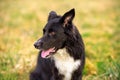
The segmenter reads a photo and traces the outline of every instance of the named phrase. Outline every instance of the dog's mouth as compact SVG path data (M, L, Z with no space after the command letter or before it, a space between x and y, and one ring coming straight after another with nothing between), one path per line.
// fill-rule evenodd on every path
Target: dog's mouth
M41 56L42 58L46 58L50 56L50 55L56 51L54 46L53 48L51 48L47 50L42 50L41 52Z

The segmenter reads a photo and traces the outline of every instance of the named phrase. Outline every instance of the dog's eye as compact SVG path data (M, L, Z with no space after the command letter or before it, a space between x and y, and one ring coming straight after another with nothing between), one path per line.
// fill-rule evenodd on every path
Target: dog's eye
M55 31L53 29L49 29L49 35L51 36L55 35Z
M55 35L55 32L49 32L50 37L51 36Z

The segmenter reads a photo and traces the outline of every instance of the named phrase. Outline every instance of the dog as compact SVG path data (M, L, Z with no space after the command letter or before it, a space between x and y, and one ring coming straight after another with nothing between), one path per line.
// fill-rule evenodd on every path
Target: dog
M44 28L43 30L43 34L42 38L38 39L34 44L35 48L39 49L40 51L38 57L37 64L35 68L30 74L30 80L82 80L82 74L85 62L85 52L84 43L80 34L76 27L73 23L73 20L75 16L75 10L74 8L66 12L63 16L57 15L58 14L54 11L51 11L49 14L47 23Z

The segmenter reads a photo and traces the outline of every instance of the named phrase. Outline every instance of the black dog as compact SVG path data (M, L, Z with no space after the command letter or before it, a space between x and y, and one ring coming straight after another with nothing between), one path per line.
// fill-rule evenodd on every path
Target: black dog
M75 26L72 22L73 19L75 15L75 10L73 9L67 12L62 16L57 15L56 12L52 11L50 13L48 19L48 21L43 30L43 37L41 38L34 44L35 48L40 49L40 52L38 58L37 65L35 69L30 75L30 80L82 80L82 73L85 61L85 55L84 44L80 34Z

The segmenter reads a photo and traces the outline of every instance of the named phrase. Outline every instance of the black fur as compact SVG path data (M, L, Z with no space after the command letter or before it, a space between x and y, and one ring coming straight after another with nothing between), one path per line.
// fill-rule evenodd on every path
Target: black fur
M59 71L55 65L55 62L53 58L51 57L46 58L42 58L41 55L42 50L47 50L51 48L55 47L55 52L54 52L49 55L54 55L60 49L66 48L67 51L70 56L73 57L74 60L81 60L81 65L76 70L72 72L72 75L71 80L82 80L82 72L84 67L85 59L85 55L84 44L80 34L79 33L77 29L72 22L73 19L75 15L75 10L73 9L67 12L62 16L58 16L55 11L51 11L48 18L48 22L43 30L43 37L41 38L34 44L35 48L40 49L40 52L38 57L37 64L35 69L30 75L30 80L62 80L64 79L64 75L59 73Z

